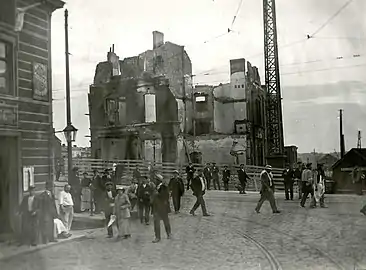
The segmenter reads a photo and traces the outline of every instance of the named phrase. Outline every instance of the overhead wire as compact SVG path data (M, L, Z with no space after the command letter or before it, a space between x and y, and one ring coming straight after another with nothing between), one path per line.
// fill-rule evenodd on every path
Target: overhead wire
M313 37L318 33L325 27L334 19L350 4L355 0L349 0L334 13L328 20L324 23L315 31L309 36L312 37Z

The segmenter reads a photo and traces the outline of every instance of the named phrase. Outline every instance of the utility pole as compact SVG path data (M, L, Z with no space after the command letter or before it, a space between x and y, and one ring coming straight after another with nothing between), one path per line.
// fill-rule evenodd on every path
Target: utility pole
M65 49L66 71L66 106L67 122L67 126L71 126L71 116L70 85L69 64L69 54L68 33L68 11L66 8L65 13ZM68 168L68 182L70 183L72 172L72 166L73 168L72 159L72 141L68 139L67 144Z
M341 109L339 110L340 114L339 119L340 117L340 147L341 157L342 159L345 154L345 145L344 141L343 126L343 109Z
M357 148L360 149L361 149L361 130L358 130L358 135Z

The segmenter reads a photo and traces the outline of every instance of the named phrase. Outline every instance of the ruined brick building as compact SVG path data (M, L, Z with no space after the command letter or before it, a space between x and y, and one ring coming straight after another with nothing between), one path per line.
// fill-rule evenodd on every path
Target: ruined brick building
M189 57L183 47L170 42L164 42L164 36L161 32L153 31L153 48L138 55L120 60L112 48L108 54L107 61L97 64L94 82L90 87L89 100L92 157L108 160L117 159L142 159L169 162L186 162L190 160L197 162L221 162L232 163L236 160L230 153L234 145L245 154L239 156L240 163L264 165L265 93L261 85L257 69L243 59L230 60L230 83L216 86L198 86L194 88L192 84L192 65Z
M230 61L230 83L214 86L204 85L195 87L194 92L194 113L193 117L194 127L194 136L189 138L191 150L198 152L202 162L209 162L230 163L237 162L255 165L264 165L265 161L265 93L264 89L261 85L258 69L243 59L235 59ZM238 160L230 154L233 147L237 150L241 151L244 155L239 155Z

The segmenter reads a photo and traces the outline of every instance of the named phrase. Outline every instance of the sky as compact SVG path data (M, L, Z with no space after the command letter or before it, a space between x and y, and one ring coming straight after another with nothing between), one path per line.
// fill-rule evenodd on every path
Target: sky
M244 58L259 68L262 80L264 84L263 26L262 1L254 0L188 0L176 2L171 0L105 0L71 0L65 6L69 12L69 37L72 121L75 127L79 129L76 145L89 146L89 127L87 93L90 85L93 81L96 65L102 61L106 61L107 53L112 44L115 44L115 51L120 58L130 57L152 48L152 31L157 30L163 32L167 41L185 46L193 64L194 83L216 84L229 82L229 59ZM339 151L339 109L344 108L344 129L346 149L356 147L358 129L366 131L366 36L366 21L362 18L366 11L366 2L362 0L300 0L296 1L276 0L278 38L285 145L298 145L298 152L330 152ZM66 127L65 112L65 63L64 10L57 10L52 17L53 116L56 132ZM352 1L344 8L340 10L348 1ZM228 34L227 28L234 30Z

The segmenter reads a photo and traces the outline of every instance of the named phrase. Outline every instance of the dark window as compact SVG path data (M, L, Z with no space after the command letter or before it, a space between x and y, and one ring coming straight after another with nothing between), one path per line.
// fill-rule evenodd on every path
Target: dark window
M107 99L106 102L106 112L108 121L108 125L115 125L117 121L116 117L117 115L116 113L118 110L116 106L116 101L113 99Z
M195 104L196 108L195 108L197 112L204 112L208 111L208 104L207 97L205 96L196 96L195 99Z
M242 88L244 88L244 84L242 84Z
M196 120L195 123L195 127L196 135L200 135L209 134L210 132L210 126L211 126L210 122L201 120Z
M123 126L126 125L126 118L127 110L126 101L124 99L120 99L119 102L118 112L118 116L119 120L117 121L120 123L118 124Z
M3 94L12 94L13 92L12 82L13 74L12 50L12 46L10 44L0 40L0 93Z
M235 85L234 88L237 88L237 85Z

